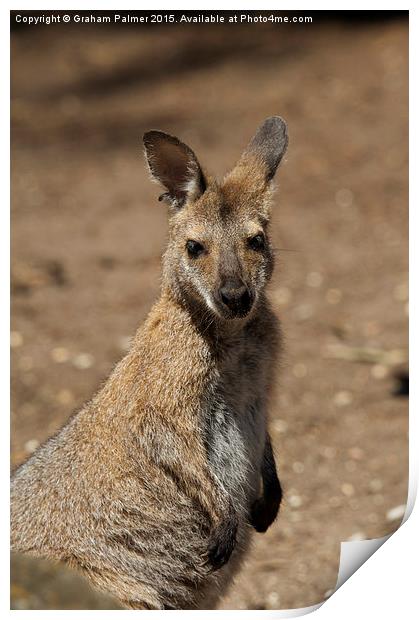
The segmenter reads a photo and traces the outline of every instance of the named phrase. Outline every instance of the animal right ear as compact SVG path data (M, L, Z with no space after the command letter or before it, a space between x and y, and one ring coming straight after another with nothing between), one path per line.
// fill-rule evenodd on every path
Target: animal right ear
M194 153L190 148L175 137L159 131L154 130L144 133L143 139L146 159L153 179L160 183L166 190L159 198L178 208L182 207L187 200L196 200L206 189L205 179L202 170Z
M273 116L265 120L260 126L245 150L241 158L241 163L246 163L249 158L263 167L263 172L267 182L272 179L287 149L288 141L287 124L280 116Z

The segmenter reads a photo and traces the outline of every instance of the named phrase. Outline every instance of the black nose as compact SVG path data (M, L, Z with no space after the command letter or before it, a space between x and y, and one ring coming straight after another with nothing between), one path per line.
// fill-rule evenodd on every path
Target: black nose
M252 304L252 299L247 287L243 284L237 285L227 284L220 289L220 297L223 304L232 312L236 315L244 315L249 311Z

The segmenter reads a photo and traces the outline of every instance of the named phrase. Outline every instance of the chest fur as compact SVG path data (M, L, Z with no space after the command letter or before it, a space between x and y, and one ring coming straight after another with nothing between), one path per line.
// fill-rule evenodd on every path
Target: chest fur
M233 500L237 508L241 507L245 512L259 493L260 474L266 431L266 399L268 368L268 362L260 356L253 345L245 342L233 348L220 366L215 387L209 395L203 414L208 459L213 472Z

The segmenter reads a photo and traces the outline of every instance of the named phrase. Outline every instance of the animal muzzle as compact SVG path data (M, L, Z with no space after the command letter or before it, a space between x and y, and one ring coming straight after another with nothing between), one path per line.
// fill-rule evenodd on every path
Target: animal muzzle
M254 299L253 296L246 285L241 281L228 281L219 289L217 297L218 306L223 315L227 318L232 318L243 317L248 314L252 307Z

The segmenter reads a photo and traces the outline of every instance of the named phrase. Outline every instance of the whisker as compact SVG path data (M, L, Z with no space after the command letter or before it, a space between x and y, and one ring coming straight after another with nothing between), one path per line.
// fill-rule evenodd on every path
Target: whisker
M272 248L272 249L274 253L279 252L291 252L300 253L300 250L285 248L274 248L276 247Z

